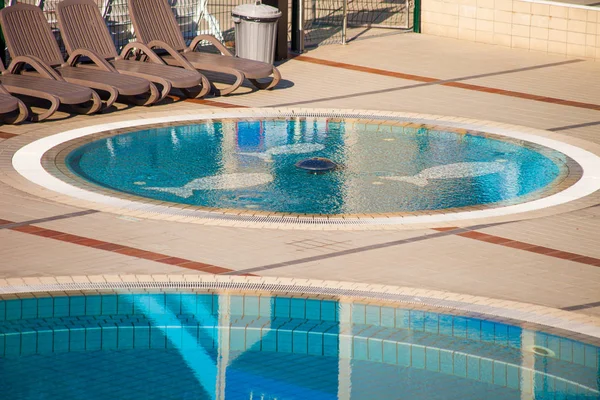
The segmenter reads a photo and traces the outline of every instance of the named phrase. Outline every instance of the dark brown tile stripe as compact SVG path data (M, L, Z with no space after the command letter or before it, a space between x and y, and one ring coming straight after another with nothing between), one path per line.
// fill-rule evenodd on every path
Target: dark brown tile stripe
M0 131L0 139L8 139L13 137L18 136L18 135L6 132Z
M7 229L19 232L56 240L78 245L111 252L133 257L149 260L169 265L174 265L182 268L214 274L222 274L236 271L229 269L209 264L153 252L117 244L66 233L59 231L44 228L31 225L21 225ZM0 220L0 225L7 224L13 224L13 221ZM245 274L249 276L257 276L252 274Z
M440 81L439 79L410 74L409 74L374 68L367 67L321 59L302 55L294 57L294 60L309 62L315 64L323 65L345 69L392 77L422 82L427 82L427 83Z
M367 67L304 56L296 56L294 60L302 61L322 65L363 72L379 75L430 83L436 83L440 85L468 90L519 98L548 103L600 111L600 105L537 95L477 85L469 84L451 80L446 80L385 70Z
M489 243L526 251L552 257L594 266L600 267L600 259L581 255L575 253L567 252L551 248L527 243L472 230L465 232L458 231L459 228L442 227L433 229L440 232L449 232L447 231L457 230L456 235L462 237Z

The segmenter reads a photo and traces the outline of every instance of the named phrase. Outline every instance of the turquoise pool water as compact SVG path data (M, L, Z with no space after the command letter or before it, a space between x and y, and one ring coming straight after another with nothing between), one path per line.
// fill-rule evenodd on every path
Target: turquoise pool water
M3 399L87 399L258 399L386 399L458 399L599 399L599 349L589 344L505 324L458 316L356 303L341 303L331 300L248 295L222 295L187 292L114 293L17 299L0 301L0 391Z
M148 129L94 141L71 152L66 158L66 164L75 174L104 187L131 194L165 201L209 207L320 214L401 212L453 208L492 203L511 204L549 185L560 176L565 157L556 151L532 147L472 134L464 134L442 130L382 124L359 124L321 119L289 119L257 121L210 121L193 125ZM316 157L326 158L339 165L336 170L317 174L295 167L299 161Z

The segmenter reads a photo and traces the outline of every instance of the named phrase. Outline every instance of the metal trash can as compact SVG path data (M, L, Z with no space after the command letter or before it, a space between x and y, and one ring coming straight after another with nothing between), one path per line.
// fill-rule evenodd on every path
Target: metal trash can
M277 8L262 4L261 0L257 0L255 4L245 4L237 6L232 11L232 17L235 24L235 48L237 57L255 60L273 64L276 40L277 26L277 22L282 14Z

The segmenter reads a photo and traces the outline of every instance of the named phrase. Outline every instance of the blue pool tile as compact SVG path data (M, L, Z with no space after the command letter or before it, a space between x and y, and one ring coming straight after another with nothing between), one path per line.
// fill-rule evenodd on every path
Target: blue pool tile
M557 357L560 357L560 339L557 337L548 335L547 338L547 343L545 347L547 347L555 353ZM539 344L536 340L536 345L540 345Z
M289 318L290 316L290 299L286 298L276 297L275 300L275 317L284 318Z
M246 341L245 334L246 336L245 328L232 327L230 331L230 346L231 350L238 351L242 351L246 349Z
M494 343L495 341L495 324L494 322L486 321L481 321L481 335L480 340L487 343Z
M573 345L573 363L575 363L581 365L585 365L585 345L582 343L578 342L574 342Z
M164 327L150 326L150 348L157 349L162 349L166 348L166 338L163 332Z
M439 349L440 357L439 361L440 365L440 372L451 375L454 373L454 367L453 352L448 350L445 350L441 349L440 351Z
M396 342L383 340L383 362L384 362L388 364L396 364L398 363L397 356L397 346Z
M366 305L365 310L365 323L371 325L377 325L377 326L381 325L381 307L372 305Z
M467 376L470 380L471 379L479 380L480 374L479 366L480 361L480 357L471 356L467 356Z
M91 295L85 297L86 305L86 315L93 316L97 316L102 314L102 308L101 297L98 295Z
M262 328L263 336L261 342L261 350L264 351L274 352L277 351L277 330Z
M117 326L113 324L106 324L101 326L102 334L101 340L102 350L112 350L118 348L118 343L117 339L118 337L117 330Z
M260 314L259 297L253 296L245 296L244 299L244 316L258 317Z
M117 313L121 315L129 315L134 314L133 295L131 294L117 294ZM192 297L195 299L195 295L188 295Z
M54 312L53 305L53 298L51 297L44 297L38 299L38 318L48 318L53 317Z
M116 314L117 312L117 296L114 294L104 294L101 296L102 302L102 315L109 315Z
M467 322L467 337L472 340L477 340L478 342L481 338L481 322L480 320L468 319Z
M323 347L323 332L312 331L308 333L308 354L315 355L322 355L324 350Z
M7 301L6 302L6 312L5 319L8 320L17 320L21 318L21 300L19 299L12 299Z
M564 361L571 362L573 361L573 341L569 340L571 339L561 338L559 348L560 346L560 359Z
M278 329L277 332L277 352L283 352L290 353L293 351L292 342L292 333L290 330L286 330Z
M166 347L169 348L182 349L182 341L183 329L181 325L171 325L166 327L166 329L164 329L163 333L166 339Z
M53 330L53 351L56 353L61 353L68 352L70 348L70 330L65 327L55 326Z
M410 329L413 330L420 331L424 331L425 319L425 313L421 311L410 310L409 314L410 322Z
M366 320L366 306L362 304L352 304L352 315L351 319L352 323L357 324L365 324Z
M467 336L467 319L462 317L454 317L453 320L453 336L457 337L466 338Z
M479 369L480 371L480 375L479 379L484 382L492 384L494 380L493 361L494 360L483 358L480 359L480 364Z
M412 366L411 365L411 345L404 343L398 343L397 346L397 355L398 365L408 367Z
M518 390L520 386L520 371L518 367L514 365L508 364L507 363L506 370L506 384L509 388L516 389Z
M338 303L334 301L330 300L322 300L321 303L321 319L324 321L338 321L337 312Z
M317 320L321 320L321 300L311 299L307 299L306 302L306 319Z
M424 317L424 327L426 332L436 334L436 336L439 332L439 324L438 315L434 313L425 312Z
M453 336L453 323L454 317L450 315L447 315L441 314L438 316L439 322L439 333L440 335L449 336Z
M38 310L37 299L35 298L28 298L26 299L22 299L21 304L22 308L21 317L23 319L33 319L38 317Z
M494 332L494 340L495 344L503 346L508 346L509 344L509 326L504 324L499 323L495 323Z
M133 325L118 325L118 341L117 345L119 349L130 349L134 348L134 330Z
M233 316L240 316L244 315L244 296L238 295L232 296L234 295L230 296L230 305L229 303L230 310L230 314Z
M34 331L28 331L26 332L22 332L21 337L21 355L31 355L37 353L37 333Z
M5 313L6 305L6 301L2 300L0 300L0 321L4 321L5 319Z
M354 337L352 341L352 345L353 357L354 360L368 360L368 346L367 339L363 337Z
M4 352L6 356L16 356L20 355L21 351L21 336L20 332L6 332L4 335Z
M216 312L216 305L213 305L214 298L212 294L198 294L196 297L196 304L197 308L196 311L196 315L203 316L209 315Z
M454 374L457 376L462 377L466 377L467 375L467 356L463 353L457 353L455 352L453 356L454 362Z
M165 313L166 309L166 298L165 293L153 293L146 296L139 301L147 302L145 307L148 309L149 314L154 315L160 315Z
M251 350L250 349L258 351L262 348L260 346L261 334L261 328L251 328L249 327L245 329L245 349Z
M389 307L381 307L381 326L385 327L389 327L391 328L395 327L395 311L393 308Z
M68 351L72 352L77 351L84 351L86 348L86 329L80 325L76 327L70 327L68 336L69 340L69 347ZM90 350L97 349L101 349L100 348L99 344L96 349L95 347L93 342ZM98 339L100 339L100 332L98 332ZM93 339L93 336L90 336L90 339Z
M522 328L514 326L509 326L508 331L508 336L509 346L515 348L521 348L522 332Z
M395 309L395 327L398 328L405 329L409 329L410 325L410 315L408 310L399 309Z
M498 361L494 361L493 370L493 383L496 385L503 386L507 386L507 364L503 362Z
M79 316L86 315L86 301L85 297L81 296L73 296L69 298L69 315L72 316Z
M294 353L299 354L306 354L308 351L308 335L306 331L301 329L292 331L292 349Z
M102 331L100 327L85 327L85 347L86 351L90 351L99 350L102 348Z
M380 339L372 338L367 339L368 347L368 359L372 361L379 362L383 362L383 341Z
M426 369L430 371L438 372L440 369L440 353L439 349L427 347L425 357L426 355Z
M290 304L290 316L291 318L300 319L304 319L306 315L306 299L302 298L292 298Z
M585 345L585 366L588 367L594 368L598 368L598 357L599 357L597 349L594 347L589 345Z
M60 297L54 297L54 299L53 303L54 309L53 316L56 317L65 317L69 316L69 297L62 296Z
M274 316L274 301L273 297L269 296L260 296L259 299L259 316L263 317L270 318L273 313Z
M323 335L323 348L325 356L338 356L339 352L339 344L338 346L339 337L337 334L333 334L326 332Z
M176 315L180 315L181 314L185 312L183 310L182 312L181 297L181 293L166 293L165 298L165 302L167 310Z
M416 345L411 345L411 364L413 368L421 369L425 369L426 360L425 359L425 348L424 346Z

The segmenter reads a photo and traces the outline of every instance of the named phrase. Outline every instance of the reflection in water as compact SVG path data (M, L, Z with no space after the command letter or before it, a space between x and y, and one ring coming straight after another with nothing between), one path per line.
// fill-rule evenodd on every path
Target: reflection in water
M5 399L76 399L97 400L111 398L134 399L340 399L344 400L399 399L512 399L599 399L599 349L588 344L504 324L463 317L356 302L296 297L158 292L138 294L131 293L10 300L0 302L5 317L0 323L0 387ZM535 354L534 347L548 355Z

